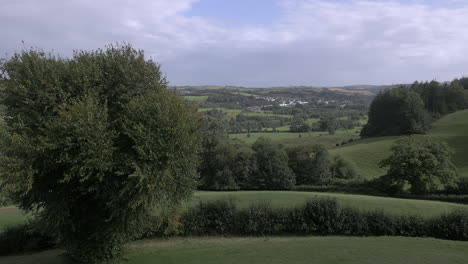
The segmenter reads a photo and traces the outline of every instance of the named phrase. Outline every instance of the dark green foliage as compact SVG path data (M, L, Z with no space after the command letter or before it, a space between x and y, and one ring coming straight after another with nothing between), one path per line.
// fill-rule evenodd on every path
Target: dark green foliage
M296 115L291 122L290 125L289 131L292 132L307 132L310 130L310 126L305 122L307 118L306 116L304 119L303 115Z
M237 207L234 201L217 201L201 203L180 215L180 221L178 234L187 236L220 235L224 236L233 235L251 235L255 236L272 235L334 235L357 236L393 236L430 237L446 239L468 241L468 212L455 212L430 219L423 218L415 215L401 216L388 215L380 211L365 212L355 209L341 207L334 199L314 199L307 201L304 205L291 208L272 208L268 202L260 202L244 208ZM164 229L160 229L158 233L153 230L147 230L153 236L165 236Z
M330 180L331 174L330 168L331 164L331 158L326 148L322 145L303 145L288 150L289 164L290 167L296 176L296 181L298 185L317 184L323 184Z
M265 201L261 201L250 205L247 209L239 211L236 215L235 219L237 223L237 232L242 235L250 235L259 236L272 235L285 233L286 230L283 229L283 224L289 216L287 210L279 209L274 209L271 204Z
M327 117L325 118L321 118L317 124L318 125L316 125L319 131L327 131L330 135L334 135L339 126L338 120L335 118L331 117Z
M253 178L253 186L259 189L274 190L289 189L295 185L295 177L293 172L288 166L288 156L285 150L279 145L272 143L270 138L260 138L253 144L252 148L255 152L255 158L257 166L257 172Z
M330 167L331 173L331 177L335 179L352 179L358 177L358 176L355 165L349 161L338 155L338 156L333 157Z
M11 205L13 203L9 197L8 197L7 193L3 192L0 188L0 207Z
M204 126L202 136L202 147L200 172L201 176L200 185L200 189L213 190L237 190L241 188L250 188L249 182L256 169L254 154L253 150L243 142L238 140L229 140L226 135L224 127L218 120L208 116L204 116Z
M364 127L361 132L361 136L365 137L382 136L425 133L428 129L430 125L430 118L424 106L424 104L419 94L409 88L401 85L400 87L391 89L379 93L372 102L370 106L368 123Z
M430 221L430 228L433 232L432 236L439 238L445 239L458 240L468 240L468 212L464 211L457 211L450 214L443 215L439 217L435 218Z
M208 203L204 203L200 202L197 206L189 209L182 218L182 225L184 228L184 233L192 235L224 235L229 233L229 231L235 229L235 216L237 209L235 202L231 200L220 200Z
M336 180L348 180L356 178L357 174L354 166L339 156L331 157L325 147L321 145L304 145L286 150L287 156L284 155L285 151L280 145L273 144L270 140L260 139L252 148L241 141L226 139L225 135L217 137L209 133L209 137L203 141L205 146L202 157L200 189L209 190L270 189L289 189L296 183L300 185L318 185L329 184Z
M455 167L450 160L452 151L446 143L438 141L434 138L426 136L406 136L398 139L391 149L392 155L380 163L380 167L389 167L387 174L383 177L382 182L387 187L389 192L395 193L404 191L405 185L410 185L410 192L413 194L423 194L433 192L442 186L445 188L455 185L457 181L457 177Z
M265 129L270 128L275 128L283 126L289 124L292 118L286 117L276 116L246 115L242 112L234 118L229 119L228 124L228 133L240 133L245 132L249 133L256 132L261 132Z
M426 82L420 83L416 82L411 85L402 86L381 92L374 99L370 107L369 114L369 121L361 132L361 136L366 137L425 133L429 127L431 119L440 117L451 112L468 108L468 101L467 78L456 79L449 83L440 83L436 81Z
M7 228L0 233L0 255L17 254L27 252L38 251L53 248L56 244L56 239L53 235L46 233L46 231L41 229L37 222L29 222L27 223Z
M126 231L143 219L155 207L169 207L189 197L196 184L199 116L186 101L167 89L167 83L162 74L159 65L150 60L146 60L142 51L137 51L128 45L119 45L91 52L77 51L71 59L65 59L34 50L17 54L0 66L5 69L3 99L6 109L6 126L1 128L0 184L23 210L35 213L46 223L49 230L55 230L73 258L84 263L113 258L120 254L122 245L129 237Z
M426 109L435 117L447 114L455 111L464 109L468 107L468 92L464 86L466 82L465 78L458 80L456 79L449 83L440 83L436 81L426 82L420 83L416 82L411 85L410 88L420 94Z
M330 184L333 180L340 179L352 179L358 176L354 165L339 156L332 157L324 146L318 144L312 145L308 144L288 149L289 165L296 177L296 183L299 185L319 185Z

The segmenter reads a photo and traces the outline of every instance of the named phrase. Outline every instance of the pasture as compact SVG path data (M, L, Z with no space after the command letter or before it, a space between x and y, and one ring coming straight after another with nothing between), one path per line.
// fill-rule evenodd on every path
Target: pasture
M182 97L189 101L196 103L205 102L208 98L208 96L184 96Z
M207 238L183 238L139 241L129 244L124 259L116 262L120 264L181 263L191 264L200 263L208 264L213 263L249 263L253 264L268 263L278 264L295 263L319 263L372 264L376 263L385 264L464 264L468 258L467 242L438 240L429 238L377 237L280 237L218 238L209 237ZM0 263L9 264L71 264L65 257L62 250L51 250L33 254L4 257L0 257Z
M390 149L394 141L398 137L379 137L374 138L359 140L345 146L331 150L331 154L339 154L356 164L359 173L366 178L374 178L385 174L385 169L379 168L378 163L383 159L390 155ZM463 110L445 116L434 123L428 135L435 137L446 142L455 151L452 159L458 170L460 176L468 177L468 110Z

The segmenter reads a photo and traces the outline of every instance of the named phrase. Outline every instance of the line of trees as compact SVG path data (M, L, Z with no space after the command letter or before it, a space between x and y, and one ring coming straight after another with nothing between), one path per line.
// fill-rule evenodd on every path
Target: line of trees
M308 124L305 119L301 116L295 116L292 121L290 125L289 132L301 132L318 131L327 132L332 135L334 135L338 129L345 129L347 130L352 129L361 125L358 119L353 119L353 117L347 117L346 119L342 119L336 118L332 116L326 117L322 117L319 121L312 124Z
M260 138L251 146L239 140L231 140L226 137L224 128L219 120L209 117L205 117L206 129L203 139L203 150L201 156L200 177L200 188L207 190L235 190L244 189L277 190L290 189L296 185L320 185L329 183L336 179L350 179L357 176L354 166L343 158L331 156L322 145L306 145L294 148L286 148L273 142L268 138Z
M426 82L416 82L411 85L403 85L399 87L382 91L375 97L370 106L368 123L364 127L361 132L361 136L367 137L397 135L416 134L423 134L429 129L432 122L439 117L451 112L468 108L468 78L460 78L448 83L440 83L436 81Z

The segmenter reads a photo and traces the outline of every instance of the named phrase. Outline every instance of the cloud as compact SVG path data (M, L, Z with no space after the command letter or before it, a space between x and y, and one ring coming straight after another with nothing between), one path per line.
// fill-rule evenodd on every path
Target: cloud
M47 50L52 49L68 56L73 49L94 49L116 41L125 41L143 49L161 63L172 84L180 85L225 84L249 86L300 85L339 85L365 83L380 84L410 82L414 80L447 80L464 75L468 59L465 55L468 51L468 20L464 17L468 10L468 1L461 0L445 1L443 5L438 1L375 1L353 0L334 1L324 0L280 0L281 15L268 25L250 25L239 21L238 25L207 17L196 17L184 15L197 0L138 0L134 1L114 0L72 0L68 1L50 0L3 0L0 12L0 23L7 26L0 32L0 52L11 53L22 48L21 40L25 41L27 46L37 46Z

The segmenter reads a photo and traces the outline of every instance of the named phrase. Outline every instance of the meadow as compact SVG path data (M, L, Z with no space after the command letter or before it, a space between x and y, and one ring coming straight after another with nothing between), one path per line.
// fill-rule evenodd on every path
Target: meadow
M205 238L183 238L137 241L128 245L127 251L122 260L115 262L121 264L180 263L190 264L201 263L205 264L216 263L249 263L253 264L268 263L276 264L295 263L317 263L372 264L376 263L385 264L464 264L468 258L467 242L450 241L427 238L379 237L280 237L218 238L209 237ZM4 257L0 257L0 263L9 264L69 264L62 250L50 250L38 253Z
M204 102L208 99L208 96L184 96L185 99L189 101L197 103Z
M248 116L274 116L288 118L293 118L293 115L286 115L274 114L273 112L269 111L263 111L253 112L245 111L241 109L235 109L223 108L219 107L217 108L199 108L198 111L201 112L205 112L207 111L216 109L224 112L227 114L226 117L231 118L235 117L235 116L240 114ZM317 119L310 119L311 121L315 120L319 120Z
M348 142L351 138L354 139L358 138L359 134L358 133L359 128L348 130L337 130L335 135L330 135L326 132L319 131L299 133L287 132L285 130L290 128L283 127L279 132L268 132L252 133L251 132L249 136L247 133L231 134L228 136L232 139L238 139L244 141L249 144L253 144L258 138L263 137L271 138L275 142L280 144L292 146L310 143L313 144L323 144L329 147L333 147L337 144L341 144L343 142Z

